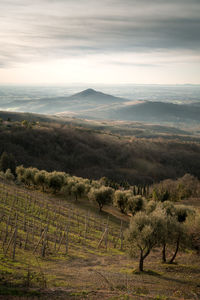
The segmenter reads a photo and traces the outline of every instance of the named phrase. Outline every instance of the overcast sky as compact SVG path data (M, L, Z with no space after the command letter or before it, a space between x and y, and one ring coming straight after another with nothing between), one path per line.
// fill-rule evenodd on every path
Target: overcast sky
M47 83L52 84L73 83L136 83L175 84L195 83L200 85L200 0L56 0L0 0L0 83L15 83L26 84Z

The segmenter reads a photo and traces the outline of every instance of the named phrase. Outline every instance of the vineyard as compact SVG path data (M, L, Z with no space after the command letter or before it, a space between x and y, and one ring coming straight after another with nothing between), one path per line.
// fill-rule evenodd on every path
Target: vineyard
M6 280L16 274L16 263L21 266L17 269L24 272L18 272L21 279L17 278L16 282L26 283L28 286L33 284L40 287L47 287L47 280L43 273L41 265L46 263L48 260L61 259L68 259L68 257L84 257L90 254L104 254L102 253L119 254L125 249L123 235L124 225L122 221L117 224L112 222L107 216L103 217L97 212L96 214L87 210L77 208L74 204L60 199L56 199L38 191L32 191L15 185L11 185L1 182L0 185L0 236L1 258L0 262L2 270L6 269L2 274L6 276ZM30 274L35 274L35 281L31 279Z
M147 299L159 299L160 295L174 295L173 299L180 299L180 295L185 295L192 299L198 295L199 287L199 269L196 255L183 254L179 259L182 263L178 266L161 265L158 261L158 252L152 254L146 264L147 268L153 266L155 272L149 271L140 276L133 272L137 265L137 260L130 260L126 252L127 246L124 237L124 232L127 226L127 222L104 212L99 213L98 208L83 204L85 199L80 199L78 203L73 199L64 199L58 196L38 191L11 184L0 182L0 295L0 299L10 299L5 295L28 296L34 299L38 297L54 299L101 299L137 299L141 296ZM125 298L130 296L135 298ZM150 293L153 297L149 298Z
M109 224L109 216L106 221L101 217L90 215L89 210L85 215L82 211L75 209L73 204L66 203L61 205L61 201L57 204L47 196L38 192L31 192L21 188L13 187L1 183L0 188L1 207L0 205L1 227L1 238L2 246L5 254L11 255L14 260L17 248L21 248L43 257L53 254L65 253L66 254L77 245L85 245L85 251L90 251L90 249L101 249L105 250L112 249L118 249L123 250L123 238L122 221L119 229L115 224L115 227Z

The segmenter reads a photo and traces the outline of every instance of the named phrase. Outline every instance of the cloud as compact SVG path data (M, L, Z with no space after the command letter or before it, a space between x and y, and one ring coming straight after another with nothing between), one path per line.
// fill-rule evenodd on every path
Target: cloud
M199 0L171 0L167 1L161 0L142 0L138 1L134 0L104 0L100 1L88 0L33 0L1 0L0 7L0 67L13 64L32 61L49 60L57 58L68 58L78 56L84 56L100 54L125 53L151 53L171 51L178 51L176 52L189 51L191 54L191 59L199 53L200 49L200 5Z

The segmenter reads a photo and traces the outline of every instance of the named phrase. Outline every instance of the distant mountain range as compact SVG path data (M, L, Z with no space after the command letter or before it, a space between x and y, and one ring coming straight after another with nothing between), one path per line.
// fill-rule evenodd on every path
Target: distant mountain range
M0 109L5 110L11 110L25 112L48 114L66 115L92 119L106 119L130 121L137 121L157 123L168 122L200 123L200 102L189 104L177 104L160 102L144 101L135 101L134 103L129 99L117 97L100 92L93 89L88 89L70 96L64 97L45 98L27 101L29 100L14 101L1 105Z

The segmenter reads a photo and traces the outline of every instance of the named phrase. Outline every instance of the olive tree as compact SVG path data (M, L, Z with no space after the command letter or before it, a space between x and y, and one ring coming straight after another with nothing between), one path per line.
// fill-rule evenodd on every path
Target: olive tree
M69 196L73 195L74 193L73 191L75 190L74 186L76 185L76 181L74 177L68 177L65 181L65 182L61 190L61 191L66 197Z
M48 187L53 190L54 193L58 192L61 189L65 182L65 174L62 172L58 172L54 171L54 172L49 173L47 179L48 183Z
M128 199L128 193L126 191L116 190L114 194L114 200L113 202L116 207L119 208L122 213L125 213L127 209Z
M143 272L144 261L150 253L153 248L159 245L160 238L162 234L163 223L163 219L159 216L150 214L148 215L144 212L138 212L135 216L131 218L129 228L126 232L126 239L127 239L131 256L137 255L139 252L139 271Z
M139 196L133 196L129 197L128 202L128 210L132 213L130 214L134 215L138 212L144 209L145 205L145 200L142 196L138 195Z
M19 165L21 166L17 166L16 171L17 176L17 180L20 182L24 182L24 177L25 171L26 169L22 166L24 165Z
M74 196L75 196L75 200L77 201L78 197L82 197L85 191L85 184L82 182L78 182L76 183L75 183L72 187L71 191Z
M39 170L36 168L29 167L31 168L26 168L23 175L24 180L25 184L27 184L29 187L31 184L35 185L35 183L34 179L36 174Z
M12 173L10 169L7 169L5 173L5 176L6 180L12 181L16 178L15 177Z
M167 244L171 249L175 244L175 249L173 254L172 256L168 261L168 263L173 263L175 259L180 247L185 248L187 245L187 238L188 236L186 230L185 224L184 224L189 214L192 214L192 210L187 207L180 205L182 206L175 206L172 202L168 201L167 201L163 203L159 203L153 213L155 214L156 213L161 215L161 210L163 219L164 229L160 239L160 243L162 247L162 260L164 263L167 262L167 257L166 252Z
M113 189L109 187L105 187L103 186L98 189L92 188L91 189L88 195L88 198L93 201L97 202L99 206L99 211L102 211L102 209L104 205L112 203L113 195Z
M186 222L187 234L188 232L189 239L189 243L191 248L197 251L198 254L200 254L200 214L196 213L195 216L189 216L189 217Z
M34 180L36 184L37 185L41 187L42 187L42 188L43 193L45 189L45 185L47 184L47 179L48 175L47 175L48 173L46 171L42 170L38 172L37 172L34 177Z
M174 222L173 231L171 231L171 238L170 236L171 241L174 241L175 245L175 249L174 253L169 261L169 263L173 263L175 259L180 247L185 248L187 245L187 238L188 240L187 229L185 223L187 219L188 216L194 214L194 211L191 209L183 205L181 205L175 207L175 219L176 221Z

